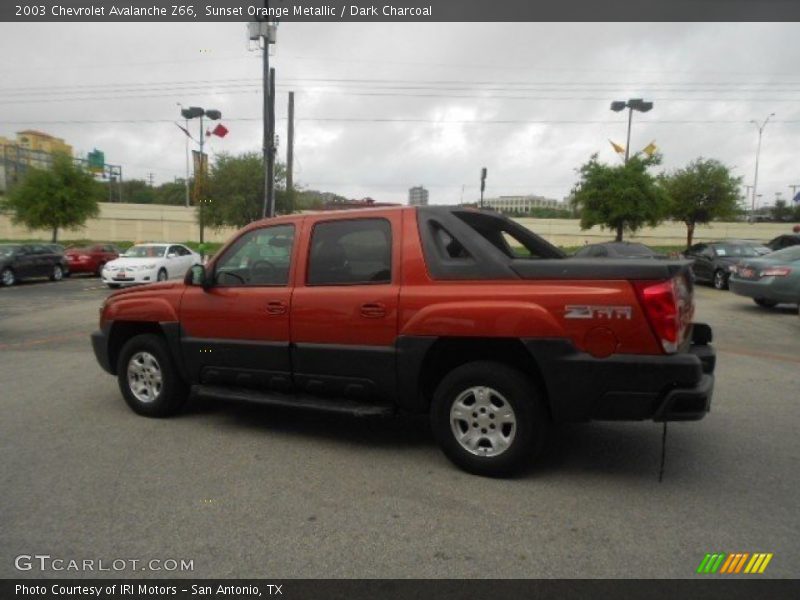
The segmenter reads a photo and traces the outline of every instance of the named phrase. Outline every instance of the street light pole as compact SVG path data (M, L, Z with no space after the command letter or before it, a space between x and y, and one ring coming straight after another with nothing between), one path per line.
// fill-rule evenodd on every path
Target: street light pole
M633 107L628 102L628 116L627 137L625 151L624 163L627 164L629 159L629 154L631 134L632 123L632 119Z
M649 102L639 98L634 98L627 101L613 101L610 106L612 111L619 112L628 107L628 111L627 142L626 140L624 163L627 165L630 155L630 146L632 123L632 114L634 110L644 113L650 111L653 107L653 102ZM624 223L619 223L616 228L616 241L622 241L623 235Z
M199 159L200 167L200 173L195 175L196 179L200 180L198 199L197 199L200 204L199 211L199 240L201 247L204 243L204 199L203 188L205 175L204 152L204 139L203 114L200 114L200 125L199 141L200 155Z
M263 140L262 144L263 160L265 175L263 198L262 218L273 215L269 214L270 210L270 202L272 171L272 167L270 159L271 151L270 153L272 132L271 122L269 116L270 92L269 37L263 37L263 75L262 79L263 109ZM265 9L268 9L268 0L264 0Z
M775 113L771 113L760 125L757 121L753 120L749 121L754 124L755 124L758 129L758 140L755 167L752 201L751 212L751 221L754 220L755 215L757 192L759 165L762 136L764 130L771 117L775 116Z

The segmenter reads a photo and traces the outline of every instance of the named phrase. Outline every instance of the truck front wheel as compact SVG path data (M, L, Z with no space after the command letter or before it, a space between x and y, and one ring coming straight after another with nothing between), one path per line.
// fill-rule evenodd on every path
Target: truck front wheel
M133 411L144 416L157 417L164 417L176 414L184 404L188 396L188 389L175 368L165 341L162 337L152 334L141 334L130 339L123 347L120 353L117 368L118 384L125 400Z
M535 458L543 446L548 424L548 418L541 395L532 381L522 373L503 364L487 361L476 361L458 367L444 377L435 392L431 412L432 428L439 445L450 460L465 471L479 475L497 477L510 475Z

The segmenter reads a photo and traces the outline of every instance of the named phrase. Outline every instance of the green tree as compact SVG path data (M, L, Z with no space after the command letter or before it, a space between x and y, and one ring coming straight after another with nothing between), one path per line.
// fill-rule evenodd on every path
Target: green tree
M154 188L149 185L145 180L133 179L123 181L121 185L123 191L121 191L124 202L138 204L152 204L156 202L156 194Z
M218 227L228 226L241 227L253 221L261 218L263 209L264 175L262 156L254 151L235 156L227 154L218 155L212 166L206 184L206 197L209 201L204 208L205 223L211 227ZM276 164L275 171L276 195L276 213L281 214L286 212L287 197L283 189L285 182L285 171L282 164Z
M774 205L771 209L772 218L776 221L781 222L788 221L793 214L792 209L787 205L787 201L783 199L777 199Z
M98 200L102 197L102 188L87 171L73 162L72 158L64 154L59 154L54 157L51 169L29 169L23 180L12 188L3 204L3 208L12 212L12 221L23 225L31 229L46 229L52 231L52 241L57 242L59 228L75 229L83 225L86 220L99 214Z
M184 206L186 201L186 189L184 181L178 182L168 182L161 185L154 189L155 197L155 203L160 204Z
M580 179L573 189L571 202L574 210L580 211L580 223L583 230L596 225L615 231L616 241L622 241L624 230L633 233L645 225L656 226L664 218L667 200L664 191L657 183L657 179L648 173L648 168L661 163L659 155L643 158L636 156L630 158L627 164L615 166L601 164L595 153L589 161L578 169Z
M742 178L733 176L727 167L713 159L704 159L700 157L683 168L662 176L660 182L669 199L668 215L674 220L683 222L687 229L687 248L692 245L696 224L704 224L716 219L733 218L739 211L739 190Z

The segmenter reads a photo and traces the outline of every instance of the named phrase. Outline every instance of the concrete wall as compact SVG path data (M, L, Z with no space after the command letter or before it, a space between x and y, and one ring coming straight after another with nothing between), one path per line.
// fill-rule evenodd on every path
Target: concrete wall
M195 209L177 206L112 203L100 203L101 213L99 217L88 221L86 226L74 231L61 231L58 236L63 239L90 239L100 241L191 241L199 239L199 228L196 222ZM582 232L576 219L543 219L521 218L519 222L557 245L574 246L612 239L613 233L596 228ZM707 226L698 227L694 235L697 241L731 238L753 239L767 241L780 234L791 232L791 224L765 223L752 224L742 223L714 223ZM686 232L684 224L668 222L654 228L643 229L637 235L625 238L653 245L679 245L685 243ZM12 225L7 215L0 215L0 239L50 239L50 231L29 231L24 228ZM206 227L205 236L207 241L223 242L234 233L234 229L213 230Z
M584 244L610 240L614 238L614 232L596 227L582 232L578 220L568 219L543 219L521 218L516 220L552 243L563 246L579 246ZM768 241L781 234L790 233L793 224L781 223L757 223L753 224L736 222L737 223L712 223L708 225L696 227L694 238L695 242L725 239L748 239ZM641 229L634 237L626 234L625 239L651 245L683 245L686 240L686 228L683 223L673 222L665 222L657 227Z
M178 206L133 204L121 203L100 203L100 217L87 221L86 226L75 230L61 230L58 237L62 239L88 239L100 241L195 241L199 239L199 227L196 222L195 209ZM52 233L42 230L31 231L19 226L12 225L9 215L0 215L0 239L36 239L49 240ZM231 228L216 230L205 227L205 241L223 242L236 230Z

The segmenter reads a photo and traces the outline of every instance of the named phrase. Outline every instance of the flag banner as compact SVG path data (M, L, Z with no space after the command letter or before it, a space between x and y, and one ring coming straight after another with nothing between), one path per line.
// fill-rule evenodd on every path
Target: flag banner
M799 192L794 196L793 201L793 203L796 204L800 204L800 192Z
M219 123L214 129L207 132L207 135L215 135L219 137L224 138L229 131L226 127Z
M195 140L187 129L176 122L175 124L180 130L184 132L186 136L193 140Z
M615 152L622 154L625 152L625 148L617 144L609 139L609 142L612 146Z
M192 149L193 163L195 176L200 175L205 175L207 172L208 160L208 155Z
M641 151L651 157L659 150L655 144L655 141L650 142L647 146Z

